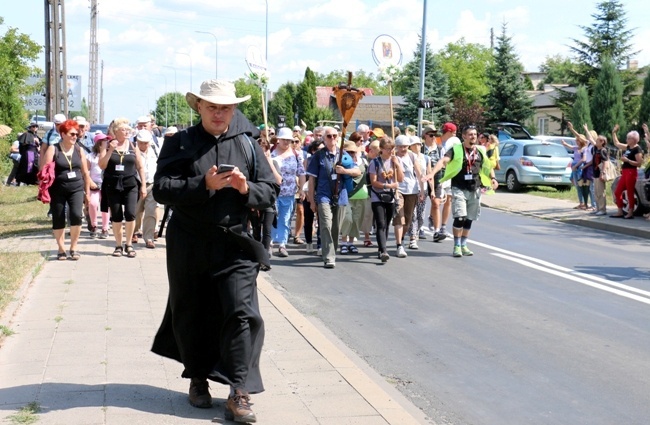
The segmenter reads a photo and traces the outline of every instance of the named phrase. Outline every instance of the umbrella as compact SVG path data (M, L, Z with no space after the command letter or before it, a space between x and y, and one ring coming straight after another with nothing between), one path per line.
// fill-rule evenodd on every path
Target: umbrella
M12 132L12 129L9 127L5 125L0 125L0 137L4 137L8 135Z

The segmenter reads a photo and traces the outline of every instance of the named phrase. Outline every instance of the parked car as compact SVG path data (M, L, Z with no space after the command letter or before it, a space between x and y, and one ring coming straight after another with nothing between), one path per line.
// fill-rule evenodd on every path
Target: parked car
M42 115L32 115L30 118L30 124L31 122L35 122L38 124L39 128L38 130L39 134L43 134L52 128L53 128L54 124L53 122L47 120L46 116Z
M499 141L503 141L512 139L519 140L532 140L533 138L526 128L521 125L522 124L507 122L494 122L486 125L485 131L497 135Z
M557 144L562 145L561 141L565 141L568 145L569 144L573 146L576 146L577 144L575 137L563 136L536 135L538 136L534 136L534 139L537 140L553 143ZM572 159L574 151L566 147L567 152Z
M638 174L635 186L634 202L635 206L633 213L635 215L639 215L650 210L650 178L647 178L643 168L638 168ZM616 205L616 201L614 195L617 186L620 179L620 176L613 180L611 189L613 204ZM624 205L623 209L626 215L629 210L628 203L627 192L623 191L623 201Z
M565 148L561 145L537 140L520 140L508 139L500 143L499 151L500 157L500 170L495 170L495 177L500 184L504 184L509 191L520 191L524 185L536 185L551 186L562 191L571 189L571 159Z
M109 125L107 124L92 124L90 127L89 131L92 135L93 134L98 130L105 134L107 134L108 129Z

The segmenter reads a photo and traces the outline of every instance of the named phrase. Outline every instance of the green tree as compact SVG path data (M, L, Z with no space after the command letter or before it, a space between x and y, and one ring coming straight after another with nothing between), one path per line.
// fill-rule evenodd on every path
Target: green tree
M605 134L609 133L615 124L619 124L622 129L626 129L625 117L623 107L623 88L619 74L613 62L605 59L593 90L591 106L591 116L594 128L599 134Z
M263 115L262 96L262 88L252 81L241 78L233 82L234 83L237 95L239 97L250 95L251 99L245 102L240 103L238 107L243 114L255 125L259 125L264 123Z
M537 89L542 91L545 84L568 84L572 85L577 83L575 76L577 70L578 64L568 57L564 57L558 54L553 56L547 56L544 62L540 66L539 70L547 75L546 76L543 81L541 81Z
M449 120L449 113L452 109L452 104L450 100L448 77L444 72L438 59L433 54L430 46L427 42L425 52L424 99L433 100L433 109L423 112L426 117L432 116L433 122L443 122ZM400 94L404 96L405 104L398 107L395 112L395 118L407 124L416 124L418 116L420 69L421 48L422 40L421 35L413 59L405 65L403 72L393 81L393 95Z
M316 79L315 75L308 66L305 72L303 81L298 86L296 99L294 105L294 110L298 117L297 122L304 121L310 129L316 124L315 115L317 106L316 91Z
M269 102L269 114L268 119L270 124L277 125L279 120L279 116L285 116L285 125L292 127L294 126L294 100L297 96L298 86L293 83L289 82L280 86L274 96Z
M584 124L587 124L591 130L593 127L591 117L589 97L586 87L582 85L577 88L574 102L569 116L572 123L577 131L581 132Z
M506 23L502 27L502 33L497 39L497 45L495 49L493 65L488 68L488 82L489 92L486 100L487 116L489 121L511 121L523 123L533 115L532 100L526 93L526 86L522 76L523 66L519 61L511 42L511 38L506 35Z
M186 127L190 125L190 109L183 94L179 92L170 92L164 94L157 99L155 111L153 111L158 124L172 126L179 126L182 128ZM194 116L195 122L198 120L195 112Z
M68 114L69 117L82 116L88 119L89 117L89 109L85 98L82 98L81 109L82 110L74 111L69 111Z
M31 65L37 58L42 48L27 35L19 33L17 28L9 27L0 40L0 124L5 124L16 130L22 130L27 124L28 118L25 111L22 97L31 94L32 89L26 85L26 80L30 75L42 73L37 68ZM5 20L0 16L0 26Z
M449 93L454 102L458 99L463 99L466 105L472 105L481 102L488 93L487 76L487 70L494 60L490 48L474 43L467 43L463 37L459 41L447 44L443 49L434 55L439 62L442 69L448 77Z
M382 83L377 76L372 73L367 73L363 70L358 70L353 72L353 76L352 85L357 88L368 88L372 89L374 95L388 95L388 87ZM315 80L316 86L325 87L334 87L341 83L347 83L348 77L348 72L343 70L334 70L327 74L315 73L316 82Z
M644 82L642 94L640 100L640 106L638 118L638 123L641 124L646 123L650 123L650 67L648 67L647 73Z
M638 77L639 71L632 69L623 69L638 51L634 51L632 40L634 36L633 30L627 28L628 21L622 2L618 0L605 0L596 5L597 10L592 16L595 22L588 26L581 26L586 38L584 41L573 39L574 45L570 47L579 63L575 76L578 83L586 85L592 95L601 68L605 58L609 59L619 71L623 89L622 94L626 117L635 118L638 113L639 102L632 100L634 92L639 88L640 82Z

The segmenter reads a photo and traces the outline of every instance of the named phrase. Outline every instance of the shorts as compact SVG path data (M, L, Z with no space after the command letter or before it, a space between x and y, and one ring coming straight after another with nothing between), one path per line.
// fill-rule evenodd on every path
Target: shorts
M451 187L452 199L452 213L454 218L459 218L464 217L469 220L476 221L480 215L480 203L481 193L480 189L472 191L460 189L455 187Z
M401 192L397 191L395 199L395 213L393 221L393 225L405 225L409 224L412 218L418 198L419 194L402 194Z

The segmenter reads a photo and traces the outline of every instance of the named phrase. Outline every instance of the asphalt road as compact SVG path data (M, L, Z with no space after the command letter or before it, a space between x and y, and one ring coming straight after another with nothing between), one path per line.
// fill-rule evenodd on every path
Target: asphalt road
M290 246L290 258L273 260L272 281L286 290L286 296L302 313L319 320L438 424L647 424L650 416L650 274L648 241L594 230L486 209L472 230L470 247L475 253L474 257L451 258L452 242L420 241L420 251L409 251L409 258L399 259L393 255L387 264L381 266L373 249L361 248L359 255L338 256L335 270L325 270L320 259Z

